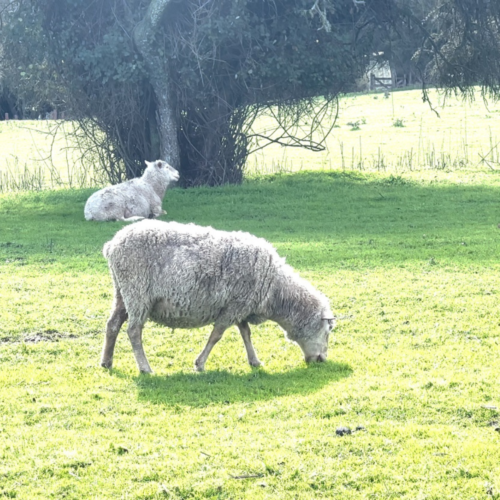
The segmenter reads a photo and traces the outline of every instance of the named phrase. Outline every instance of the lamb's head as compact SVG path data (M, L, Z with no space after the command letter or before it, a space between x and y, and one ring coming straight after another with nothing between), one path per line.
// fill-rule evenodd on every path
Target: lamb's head
M324 308L313 315L309 320L307 325L300 333L295 335L295 340L302 350L306 362L324 362L327 358L329 335L335 325L335 320L329 308Z
M161 184L167 186L172 183L179 179L179 172L174 168L166 162L161 160L157 160L153 162L145 161L147 167L144 173L146 177L153 178L160 180Z

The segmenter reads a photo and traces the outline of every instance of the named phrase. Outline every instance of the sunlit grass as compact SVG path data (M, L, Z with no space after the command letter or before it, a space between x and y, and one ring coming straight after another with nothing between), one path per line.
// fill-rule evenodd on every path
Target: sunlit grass
M357 498L451 499L500 498L500 433L494 430L500 417L499 319L498 308L500 181L496 172L484 170L473 174L435 172L432 180L421 180L415 172L401 175L332 171L261 177L239 186L168 191L165 201L166 219L210 225L221 229L249 231L270 240L291 265L328 296L339 319L326 364L305 366L298 347L286 341L277 325L268 322L253 329L254 344L264 367L256 370L247 366L243 345L235 327L228 331L214 350L202 375L191 368L211 328L173 331L148 322L144 334L145 348L155 375L139 376L126 333L120 333L112 372L98 367L104 326L111 305L112 285L100 248L123 224L84 222L83 206L92 189L0 195L0 498L138 499ZM360 430L341 437L335 432L341 425Z
M295 148L290 149L272 145L252 155L248 162L249 171L263 172L308 170L322 168L344 169L367 171L387 171L395 173L411 171L470 169L480 165L494 169L500 168L500 127L499 123L500 103L483 101L478 92L475 102L467 102L459 97L445 97L434 90L429 93L432 107L423 102L421 90L401 90L390 93L386 98L383 92L349 95L340 100L339 116L333 131L327 140L325 152L317 153ZM254 127L260 132L273 126L271 120L263 120Z
M421 90L401 90L390 93L388 98L381 92L345 96L340 101L339 115L333 131L325 143L325 151L316 153L297 148L288 148L272 145L251 155L247 160L246 175L251 177L262 174L319 169L333 169L389 172L396 175L403 172L418 172L421 176L431 177L435 171L451 171L474 172L478 167L493 170L500 169L500 127L499 123L500 103L483 101L478 93L475 102L466 102L458 97L445 98L434 90L430 92L432 107L422 101ZM70 134L72 130L72 122L38 121L2 121L0 125L0 192L49 189L64 187L85 187L102 186L106 181L105 177L88 164L84 167L79 159L81 154ZM274 128L276 123L262 116L254 126L256 132L265 133ZM54 141L50 132L58 129ZM331 123L322 123L326 129Z
M46 120L0 121L0 192L17 191L38 191L46 189L90 187L102 183L103 175L99 172L87 161L84 166L81 160L82 152L78 147L73 134L73 122Z

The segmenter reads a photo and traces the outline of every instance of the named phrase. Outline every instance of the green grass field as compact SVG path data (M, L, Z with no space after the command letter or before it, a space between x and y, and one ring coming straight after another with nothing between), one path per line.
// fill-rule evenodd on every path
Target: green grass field
M0 121L0 192L19 191L37 191L46 189L91 187L102 184L102 174L86 161L85 166L81 160L81 153L72 134L73 126L72 122L56 121Z
M429 93L434 110L428 104L423 102L421 90L404 90L392 92L387 99L383 93L355 94L341 98L339 105L339 116L334 129L326 142L326 150L320 154L300 149L291 149L273 145L251 156L248 163L249 171L266 172L307 170L320 168L346 169L366 171L389 171L398 173L411 171L472 169L480 165L495 169L500 167L500 126L499 122L500 102L484 102L478 93L474 102L466 102L458 97L445 97L434 91ZM263 119L256 124L257 131L262 132L272 127L272 121Z
M325 144L325 151L316 153L301 149L272 145L249 156L246 169L249 176L305 170L332 169L353 170L365 172L376 171L398 173L417 172L431 179L435 171L475 170L479 167L495 170L500 168L500 102L484 102L478 93L474 102L464 102L461 98L451 97L446 98L435 91L430 92L431 101L439 116L425 103L419 90L393 91L387 99L382 92L344 96L339 102L339 116L334 129ZM72 122L36 121L1 121L0 126L0 192L65 188L78 188L102 186L105 181L99 171L83 166L74 141L69 134L72 130ZM254 125L255 132L266 133L273 128L274 122L262 116ZM49 133L56 130L54 137Z
M169 213L162 219L250 231L271 241L292 266L328 296L339 321L330 344L328 363L306 366L298 347L286 341L277 325L268 322L253 329L254 345L265 367L252 370L246 363L244 348L236 328L229 330L210 356L204 374L195 373L192 366L211 328L172 331L149 322L144 330L145 348L155 374L139 376L126 333L120 333L112 372L98 366L105 322L111 305L112 286L101 248L123 224L84 222L83 206L92 189L0 194L0 498L35 499L320 499L500 499L500 416L499 309L500 177L487 167L477 171L417 173L351 172L336 170L258 176L239 186L168 191L164 204ZM339 437L336 430L343 426L361 430Z

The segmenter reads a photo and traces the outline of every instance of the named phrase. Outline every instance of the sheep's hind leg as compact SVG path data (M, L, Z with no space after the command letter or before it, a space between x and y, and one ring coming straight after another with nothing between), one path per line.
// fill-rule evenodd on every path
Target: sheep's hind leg
M128 316L122 297L119 291L116 291L112 312L107 322L105 339L100 362L101 366L108 368L112 368L114 350L117 337L120 330L124 322L127 320Z
M145 321L133 321L129 320L129 324L127 332L132 346L137 365L141 373L152 373L152 370L149 364L144 351L142 341L142 331Z
M216 343L221 339L226 328L225 326L215 325L211 333L207 343L203 350L197 358L195 362L195 369L200 372L204 370L205 364L210 353Z
M256 367L261 366L261 363L258 358L251 341L251 331L248 322L244 321L238 324L238 325L246 350L247 354L247 358L250 365Z

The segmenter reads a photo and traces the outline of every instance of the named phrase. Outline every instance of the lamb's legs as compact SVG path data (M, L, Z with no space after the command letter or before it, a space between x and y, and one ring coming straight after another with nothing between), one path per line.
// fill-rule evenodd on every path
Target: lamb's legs
M113 309L107 322L105 339L100 362L101 366L107 368L111 368L113 363L113 355L117 336L124 322L127 320L128 316L122 297L118 290L115 294Z
M226 328L225 326L215 325L213 329L206 345L200 354L197 358L195 362L195 369L200 372L204 370L205 364L210 353L216 343L221 339Z
M161 209L161 207L158 209L156 209L151 212L149 216L150 219L154 219L162 215L166 215L167 213L167 211Z
M156 218L167 213L167 212L162 209L162 200L160 197L156 196L154 200L152 200L149 218Z
M152 373L152 370L148 362L143 348L142 341L142 331L144 322L134 321L129 320L129 324L127 332L132 346L137 365L141 373Z
M258 358L254 349L253 345L251 341L251 331L249 325L246 321L239 323L238 325L246 350L247 354L247 358L250 365L256 367L262 365Z

